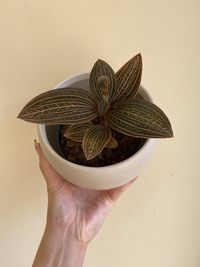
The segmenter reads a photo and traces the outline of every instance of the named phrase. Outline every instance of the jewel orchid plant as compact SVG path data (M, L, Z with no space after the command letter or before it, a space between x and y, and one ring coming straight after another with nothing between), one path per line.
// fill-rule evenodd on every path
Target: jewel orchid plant
M132 137L147 138L165 138L172 137L173 133L170 122L164 112L156 105L141 98L136 98L141 81L142 71L142 59L141 54L137 54L115 73L111 67L104 60L97 60L92 69L90 74L89 81L90 90L72 87L50 90L39 95L26 104L18 116L19 118L33 123L51 125L59 124L64 125L68 125L64 135L67 138L78 142L82 142L82 146L86 159L89 160L99 155L105 147L112 148L117 147L117 142L112 135L113 130Z

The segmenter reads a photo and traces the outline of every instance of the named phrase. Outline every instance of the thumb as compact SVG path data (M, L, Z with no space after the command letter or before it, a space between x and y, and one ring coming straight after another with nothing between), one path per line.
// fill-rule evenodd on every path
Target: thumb
M110 198L113 202L113 203L117 201L117 200L123 192L125 192L133 183L138 177L138 176L136 177L132 180L126 184L116 188L108 190L108 192L107 192Z

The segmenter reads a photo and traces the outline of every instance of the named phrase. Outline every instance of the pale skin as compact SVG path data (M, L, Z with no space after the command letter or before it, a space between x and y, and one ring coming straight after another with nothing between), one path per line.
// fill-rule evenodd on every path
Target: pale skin
M47 160L41 149L40 144L35 140L35 147L39 157L39 166L47 184L48 200L48 207L46 225L44 233L35 258L32 267L82 267L88 245L100 229L106 217L121 194L127 189L128 189L135 179L123 186L114 189L97 191L99 190L88 190L77 187L68 182L56 172Z

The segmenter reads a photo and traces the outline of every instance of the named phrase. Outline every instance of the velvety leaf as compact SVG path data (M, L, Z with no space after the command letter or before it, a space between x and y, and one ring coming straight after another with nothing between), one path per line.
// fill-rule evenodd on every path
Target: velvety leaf
M97 117L98 115L97 106L95 101L91 93L83 89L75 88L63 88L61 89L57 89L51 90L41 94L33 99L23 108L18 117L19 118L30 122L42 124L78 124L88 122Z
M127 101L120 104L120 103L116 104L113 109L109 111L107 115L108 125L113 129L123 134L135 137L148 138L165 138L173 136L173 132L169 120L162 110L158 107L150 102L144 101Z
M115 74L111 67L104 61L102 60L97 60L97 61L94 65L91 71L89 80L90 84L90 89L97 101L97 102L102 101L103 97L103 95L108 97L108 103L114 94L116 89L116 83Z
M93 127L86 131L86 132L83 139L83 149L86 159L89 160L97 156L105 147L109 141L111 136L111 132L110 128L102 126L103 125L94 125Z
M92 127L92 124L90 123L86 123L84 124L72 125L68 127L69 128L65 131L64 136L69 139L79 142L82 142L83 140L84 135L87 130L91 127Z
M115 101L119 100L128 99L133 99L137 93L138 90L140 85L142 73L142 59L141 54L138 54L135 56L125 64L117 71L116 76L117 85L116 90L115 96L113 100Z

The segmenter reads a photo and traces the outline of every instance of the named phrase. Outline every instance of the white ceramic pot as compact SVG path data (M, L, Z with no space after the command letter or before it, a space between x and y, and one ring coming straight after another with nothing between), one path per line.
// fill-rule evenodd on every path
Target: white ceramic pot
M114 188L122 185L128 182L140 174L141 171L151 156L155 146L157 139L148 139L145 143L134 155L123 161L109 166L101 167L89 167L75 164L66 160L58 154L50 143L47 134L47 127L44 125L38 125L38 134L40 143L43 151L49 161L56 171L60 174L67 180L73 184L84 188L100 190ZM77 87L85 88L89 88L89 81L88 83L89 73L74 76L67 79L58 84L54 89L72 86ZM143 87L140 87L139 92L145 99L152 101L152 99Z

